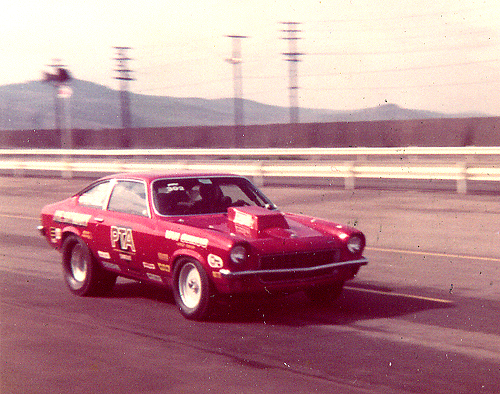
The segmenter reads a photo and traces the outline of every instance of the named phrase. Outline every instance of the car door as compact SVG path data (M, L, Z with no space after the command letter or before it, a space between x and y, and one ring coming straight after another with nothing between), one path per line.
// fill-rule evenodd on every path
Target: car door
M109 199L109 195L114 181L110 180L106 180L90 186L79 194L78 199L79 212L89 217L86 228L82 231L81 236L90 248L95 257L99 259L107 268L114 269L118 269L118 266L111 264L111 248L108 239L108 233L109 229L105 229L104 224L105 218L107 217L106 208Z
M110 262L119 266L122 272L135 277L141 278L148 275L144 272L148 264L145 260L154 230L154 226L151 217L147 200L146 186L145 182L137 180L117 180L111 193L106 211L102 218L101 226L102 232L101 237L109 246Z

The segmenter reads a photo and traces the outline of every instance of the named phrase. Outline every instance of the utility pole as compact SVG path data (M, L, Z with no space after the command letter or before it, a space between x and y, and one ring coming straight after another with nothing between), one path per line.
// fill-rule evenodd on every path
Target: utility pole
M230 35L226 36L232 39L232 57L225 60L233 65L234 94L234 125L239 126L244 124L243 96L242 77L242 66L241 43L241 39L247 38L247 36L237 35Z
M244 121L243 94L242 64L241 45L241 40L249 37L241 35L228 35L226 36L232 39L232 57L225 60L233 65L234 96L234 120L235 136L234 145L237 147L241 147L244 142L244 133L243 129Z
M280 22L285 27L281 31L287 34L283 39L288 41L289 47L288 52L283 53L287 62L289 62L289 89L290 123L298 123L299 119L298 80L298 62L300 62L299 57L304 54L297 51L297 40L299 40L298 34L302 31L298 29L300 22Z
M132 124L128 86L129 81L135 80L129 74L133 71L128 68L128 60L133 60L127 56L127 51L131 49L130 47L115 46L116 54L117 67L115 71L119 74L114 78L120 81L120 95L122 128L126 129L130 129Z

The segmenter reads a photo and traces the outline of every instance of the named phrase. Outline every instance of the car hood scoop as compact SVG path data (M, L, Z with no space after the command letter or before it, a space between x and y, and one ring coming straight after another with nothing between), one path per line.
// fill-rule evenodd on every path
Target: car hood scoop
M278 211L274 211L255 206L247 206L243 207L232 207L228 208L228 222L236 228L245 228L257 233L260 233L265 230L272 229L290 229L289 225L284 215Z

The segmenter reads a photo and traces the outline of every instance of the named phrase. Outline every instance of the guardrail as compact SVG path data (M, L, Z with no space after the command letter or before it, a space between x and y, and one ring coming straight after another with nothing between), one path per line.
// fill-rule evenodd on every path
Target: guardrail
M364 147L340 148L227 148L220 149L216 148L203 149L199 148L142 149L17 149L0 149L0 157L13 156L45 156L68 157L119 157L128 156L168 157L196 156L209 157L241 157L239 158L293 156L307 158L311 158L339 156L459 156L480 156L489 155L500 156L500 147L489 147L384 147L380 148Z
M361 180L370 180L374 182L385 180L430 181L452 181L458 193L466 193L471 182L481 181L491 183L500 182L500 147L407 147L403 148L300 148L280 149L276 148L262 149L154 149L106 150L0 149L0 170L5 174L21 176L35 172L70 177L77 175L98 175L117 172L140 171L163 171L230 172L252 177L259 183L263 184L267 178L340 179L346 189L354 189Z

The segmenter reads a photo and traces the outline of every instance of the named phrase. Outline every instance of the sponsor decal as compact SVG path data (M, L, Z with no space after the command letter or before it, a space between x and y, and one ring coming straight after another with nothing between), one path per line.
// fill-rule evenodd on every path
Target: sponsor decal
M147 272L147 277L152 280L160 282L162 282L162 280L160 276L154 274L148 273Z
M208 245L208 239L195 236L188 234L181 234L181 233L169 230L165 230L165 237L166 239L175 241L190 245L202 247L206 248Z
M222 276L220 272L213 272L212 274L214 278L219 279L222 277Z
M135 253L136 251L133 239L132 229L123 227L111 226L111 246L116 249L117 243L120 250L126 251L130 250L130 251Z
M188 234L182 234L180 238L180 241L184 243L202 247L206 248L208 245L208 239L190 235Z
M161 271L168 272L172 271L171 270L170 265L161 263L157 263L158 267Z
M207 260L208 264L213 268L222 268L223 266L223 262L222 258L218 256L213 254L209 254Z
M243 226L252 228L254 224L254 220L252 215L239 211L235 211L235 216L233 220L234 223Z
M155 264L144 262L143 263L143 267L147 269L153 270L157 269L156 268Z
M162 253L158 253L158 258L161 260L168 261L169 259L169 255L167 254Z
M175 241L179 241L181 234L178 232L167 230L166 230L165 234L165 238L171 240Z
M57 210L54 214L53 219L56 222L76 225L79 226L87 226L90 219L92 215L73 212L66 212L61 210Z
M82 232L82 238L88 239L91 240L93 239L92 233L86 230Z
M107 261L102 261L101 263L103 266L104 267L108 269L117 270L118 270L119 272L120 268L117 264L111 263Z
M111 257L109 253L107 252L102 251L98 251L98 255L100 258L107 259L111 259Z
M132 256L126 254L120 253L119 255L120 259L128 261L132 261Z

